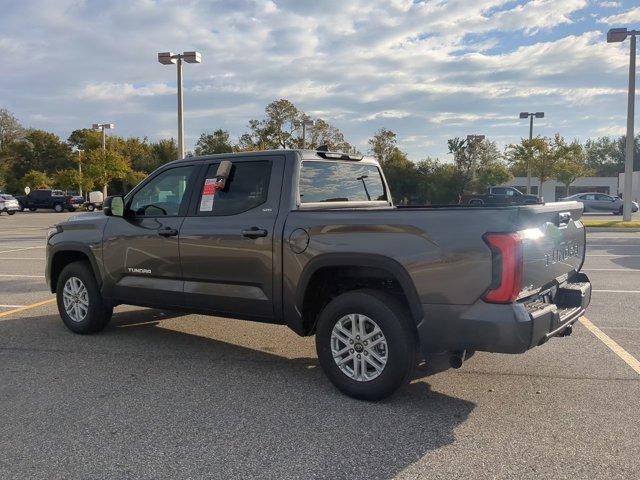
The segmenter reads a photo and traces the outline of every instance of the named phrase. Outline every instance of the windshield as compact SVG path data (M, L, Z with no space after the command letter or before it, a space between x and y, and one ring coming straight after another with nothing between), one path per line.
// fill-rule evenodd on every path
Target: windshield
M300 191L300 198L302 203L328 202L336 202L387 201L387 196L380 172L377 166L369 164L362 164L351 162L321 161L303 161L301 170L299 187Z

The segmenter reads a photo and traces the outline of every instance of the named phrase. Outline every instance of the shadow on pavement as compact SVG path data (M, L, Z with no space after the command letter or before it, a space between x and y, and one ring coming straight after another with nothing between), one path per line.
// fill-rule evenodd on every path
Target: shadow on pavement
M315 357L289 358L206 337L184 333L160 326L156 322L179 315L151 310L139 310L115 314L112 326L97 336L76 336L61 328L58 316L45 316L37 321L50 343L53 336L60 349L0 349L5 366L0 389L4 406L0 409L5 439L11 438L11 449L6 445L0 467L11 473L27 472L45 477L220 478L389 478L430 452L454 442L454 429L466 421L475 404L433 391L426 382L414 382L386 401L375 403L358 402L341 394L324 378ZM276 335L263 340L281 349Z

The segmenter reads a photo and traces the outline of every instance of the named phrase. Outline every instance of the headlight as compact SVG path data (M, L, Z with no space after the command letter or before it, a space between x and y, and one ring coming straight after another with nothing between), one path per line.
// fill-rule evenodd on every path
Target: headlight
M50 238L58 233L62 232L62 228L57 225L54 226L49 228L47 232L47 240L51 239Z

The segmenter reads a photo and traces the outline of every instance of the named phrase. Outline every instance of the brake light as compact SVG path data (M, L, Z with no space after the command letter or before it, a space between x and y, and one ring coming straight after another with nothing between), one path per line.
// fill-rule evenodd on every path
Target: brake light
M492 253L492 265L493 270L491 287L482 298L487 302L494 303L511 303L516 300L522 288L522 274L523 270L522 243L521 237L515 233L491 233L484 236L484 240L491 249Z

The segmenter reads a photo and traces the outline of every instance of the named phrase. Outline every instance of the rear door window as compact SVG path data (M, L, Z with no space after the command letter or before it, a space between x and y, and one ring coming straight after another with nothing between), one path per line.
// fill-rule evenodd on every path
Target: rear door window
M369 164L362 164L355 162L319 161L303 161L301 169L299 185L300 199L302 203L387 201L388 199L380 172L377 166Z
M201 187L197 207L197 215L233 215L248 211L261 205L267 201L272 162L267 160L263 161L234 162L229 176L223 189L212 190L211 180L215 179L219 163L213 163L208 168L204 183Z

